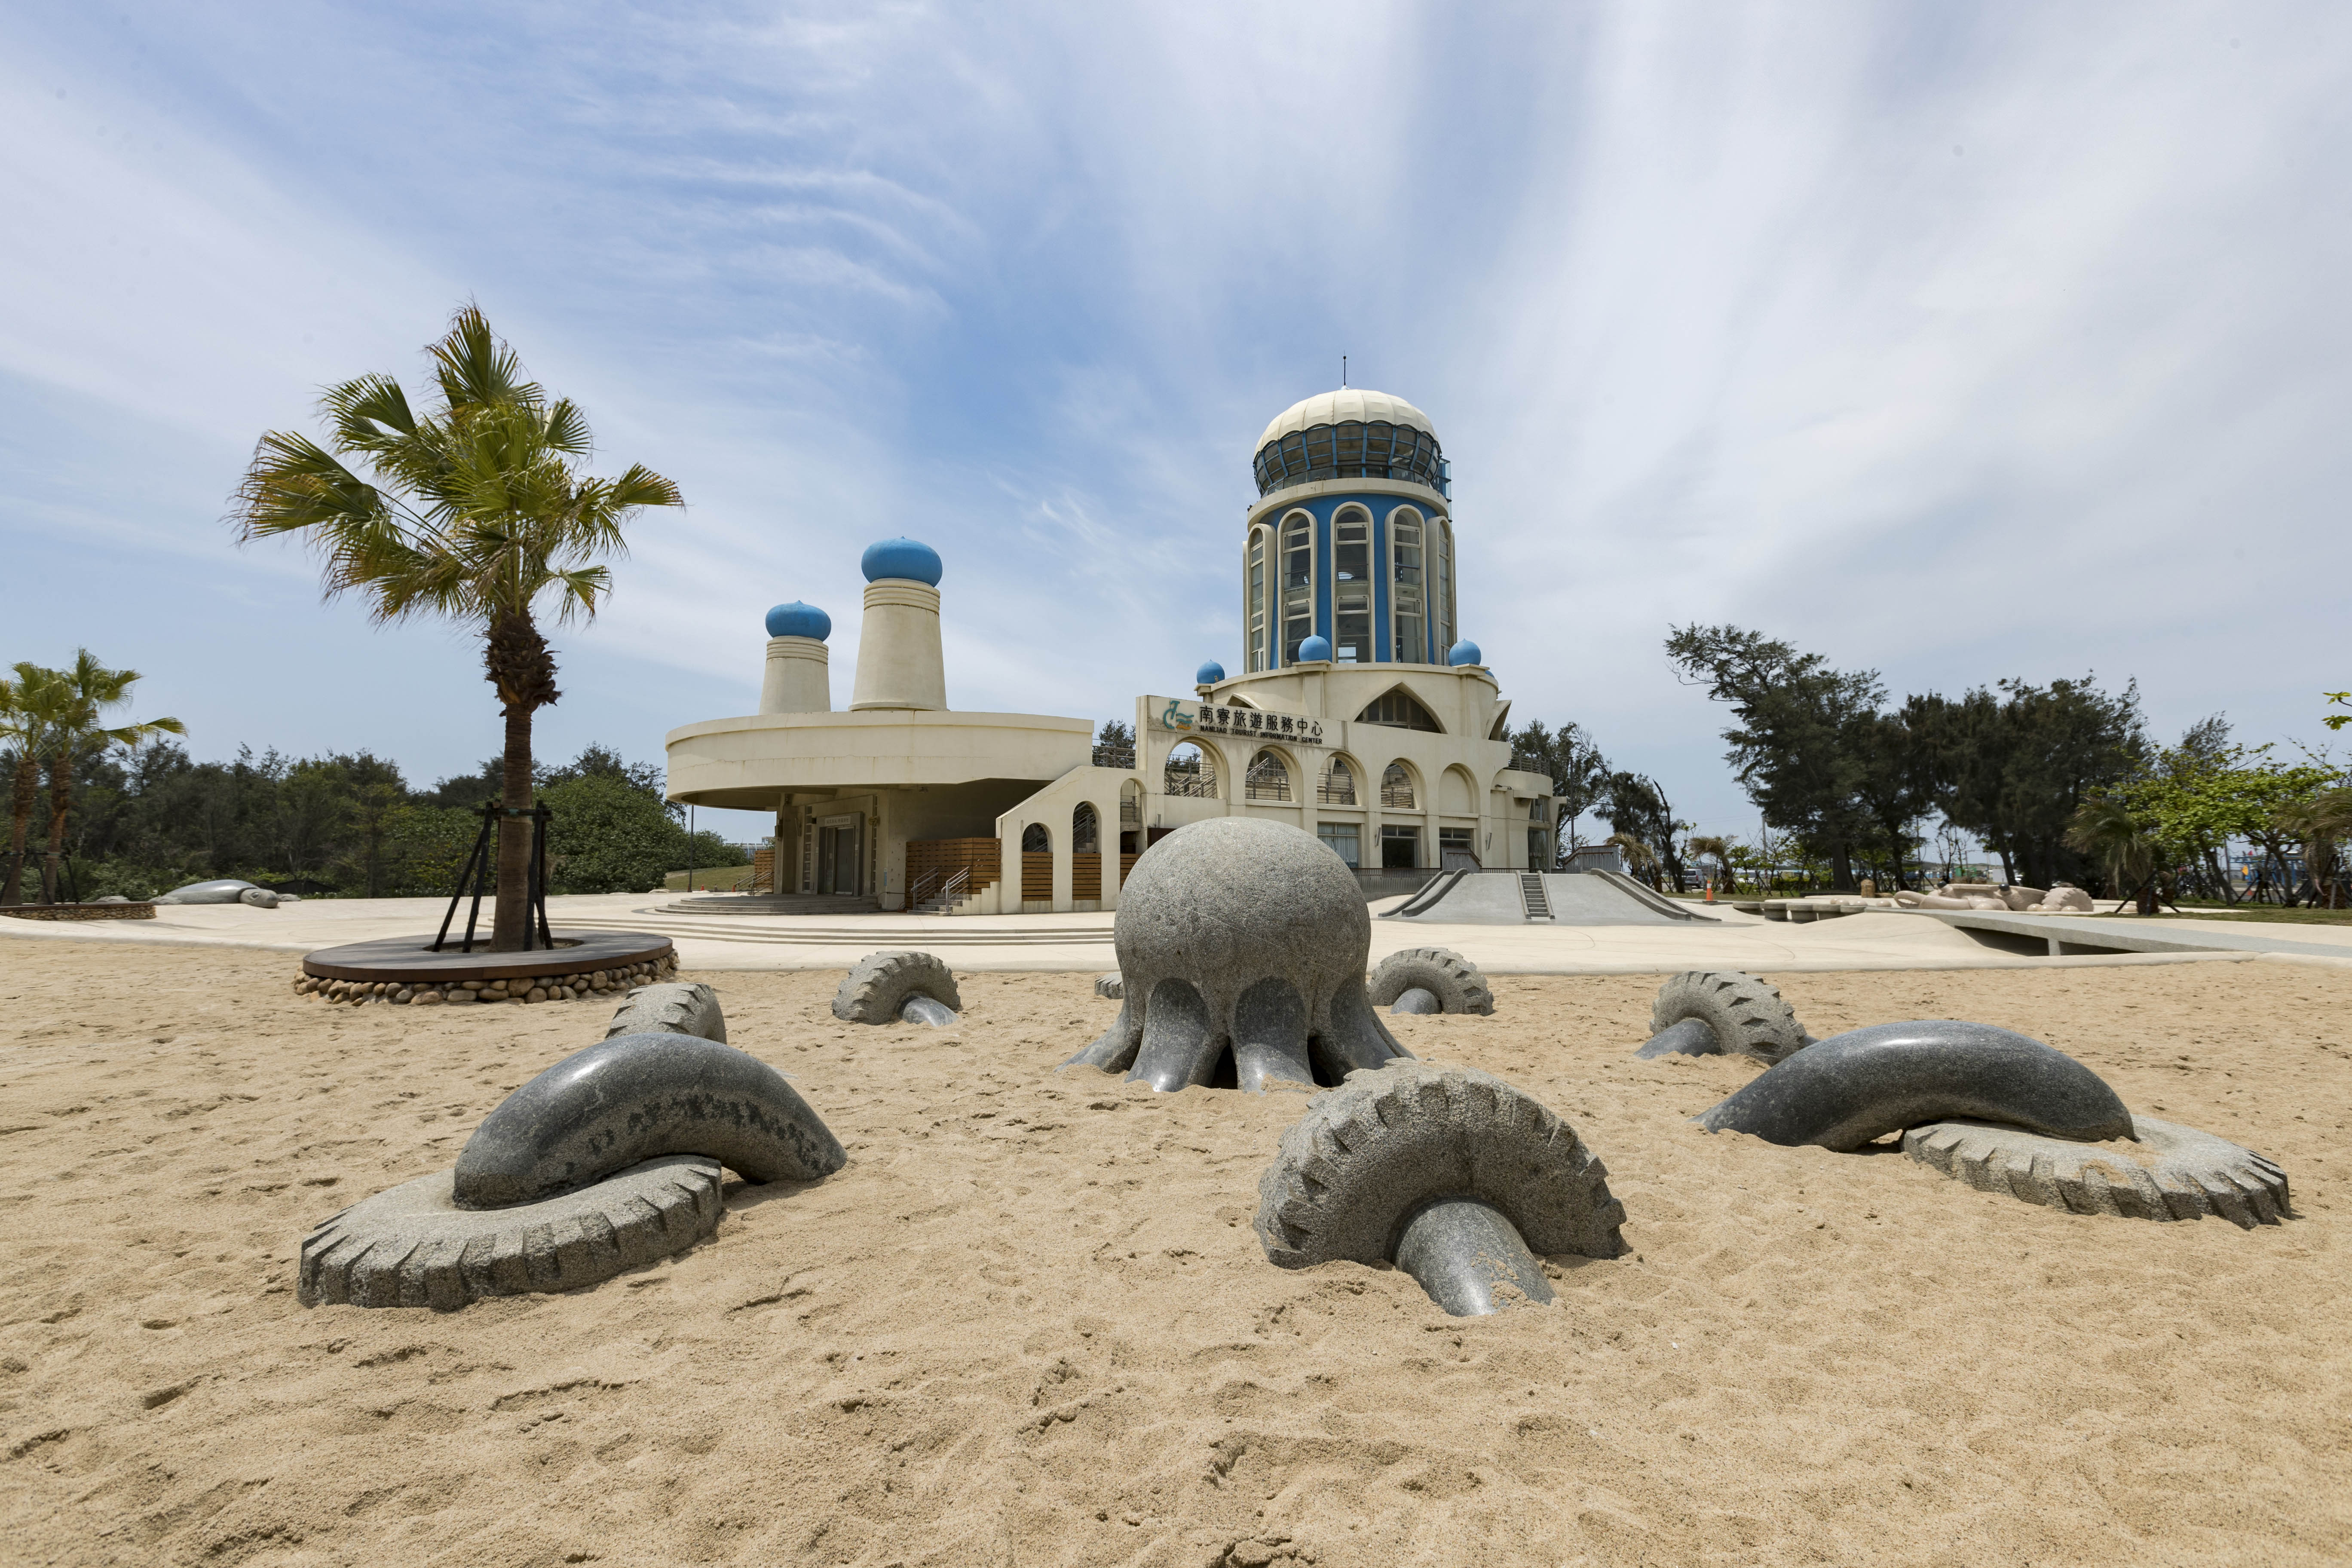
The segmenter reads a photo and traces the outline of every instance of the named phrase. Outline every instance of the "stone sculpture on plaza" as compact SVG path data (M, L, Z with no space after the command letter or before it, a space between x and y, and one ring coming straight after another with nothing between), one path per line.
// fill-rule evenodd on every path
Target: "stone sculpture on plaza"
M1122 984L1121 1011L1110 1029L1064 1066L1088 1065L1171 1091L1195 1086L1263 1090L1271 1086L1336 1086L1350 1071L1411 1057L1383 1026L1368 994L1365 970L1370 931L1369 909L1356 877L1319 839L1293 826L1259 818L1221 817L1191 824L1159 842L1139 860L1122 892L1113 931Z
M776 1069L725 1044L718 1004L707 986L658 984L634 991L616 1019L646 1025L568 1057L517 1089L479 1124L451 1169L394 1186L331 1216L302 1242L297 1297L304 1304L455 1308L484 1296L575 1289L681 1250L716 1231L722 1165L752 1182L818 1180L843 1166L846 1152L821 1120Z
M2285 1173L2264 1157L2212 1135L2132 1113L2111 1087L2087 1066L2032 1037L1980 1022L1919 1020L1869 1026L1819 1040L1807 1035L1776 989L1749 974L1696 973L1675 976L1662 989L1653 1016L1656 1033L1639 1056L1743 1054L1767 1062L1769 1069L1696 1119L1706 1131L1747 1132L1774 1143L1852 1151L1898 1131L1909 1157L1979 1188L2073 1212L2166 1220L2217 1215L2242 1226L2276 1222L2291 1213Z
M1930 894L1900 889L1892 896L1903 908L1998 910L2046 913L2093 913L2095 908L2086 891L2062 882L2046 890L2017 885L1954 881Z
M962 1005L953 976L944 962L927 952L891 950L871 953L853 966L837 989L832 1003L834 1016L845 1021L877 1026L903 1020L940 1028L957 1024Z
M1607 1170L1566 1123L1532 1098L1482 1071L1404 1060L1378 1072L1354 1072L1341 1088L1310 1100L1306 1115L1282 1136L1277 1156L1262 1177L1255 1229L1270 1261L1291 1269L1344 1258L1370 1266L1393 1261L1452 1316L1484 1315L1511 1306L1550 1302L1554 1296L1536 1255L1570 1253L1604 1259L1622 1254L1624 1209L1606 1185Z

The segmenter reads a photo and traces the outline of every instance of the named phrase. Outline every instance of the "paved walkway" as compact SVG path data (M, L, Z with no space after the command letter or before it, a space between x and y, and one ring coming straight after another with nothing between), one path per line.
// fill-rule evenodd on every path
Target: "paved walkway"
M1374 921L1371 958L1417 945L1451 948L1496 974L1665 973L1692 968L1733 968L1771 973L1864 970L2054 967L2185 962L2240 962L2265 956L2352 963L2352 927L2012 916L2039 933L2067 926L2066 940L2078 945L2112 935L2119 945L2160 942L2162 951L2042 957L2016 938L1986 940L1942 921L1911 913L1871 912L1806 923L1770 921L1716 905L1717 922L1644 925L1501 925ZM1094 972L1116 967L1111 913L968 917L870 915L748 917L665 912L663 897L639 894L550 899L550 917L556 929L643 930L671 937L687 968L708 970L843 969L877 948L921 947L962 970ZM236 905L162 907L153 921L55 923L0 917L0 940L225 945L303 953L320 947L434 931L446 905L443 900L320 900L264 910Z

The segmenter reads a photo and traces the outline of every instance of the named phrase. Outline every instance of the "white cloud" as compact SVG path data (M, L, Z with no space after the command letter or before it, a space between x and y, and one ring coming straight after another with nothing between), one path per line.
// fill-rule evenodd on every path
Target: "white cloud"
M125 577L122 638L161 637L181 597L108 555L129 538L298 623L312 654L266 695L180 644L210 729L306 750L370 735L425 773L469 765L484 744L441 721L471 689L415 693L382 678L383 649L462 668L463 652L294 606L308 579L289 552L229 552L216 513L255 434L301 417L317 384L372 367L404 371L457 298L478 295L542 378L586 405L610 461L644 460L680 479L692 510L647 522L606 620L577 635L551 745L599 738L650 756L663 728L750 700L766 604L804 596L832 611L840 691L853 668L862 544L907 531L942 550L958 702L1108 716L1237 647L1234 584L1250 441L1270 413L1336 379L1337 362L1431 410L1458 468L1465 627L1503 672L1518 717L1578 718L1706 821L1745 822L1706 703L1674 681L1657 647L1669 620L1753 623L1914 689L2081 671L2141 678L2160 730L2222 707L2261 736L2294 731L2340 670L2347 445L2346 24L2332 8L1717 8L1635 5L1494 13L1404 5L1121 11L1052 8L332 10L299 28L236 6L20 20L0 58L0 192L22 221L0 255L0 403L42 442L0 487L0 527ZM34 604L19 639L85 638L79 609Z

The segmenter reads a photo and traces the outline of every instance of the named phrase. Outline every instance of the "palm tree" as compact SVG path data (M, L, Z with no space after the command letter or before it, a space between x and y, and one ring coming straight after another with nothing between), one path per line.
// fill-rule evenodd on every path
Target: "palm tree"
M2327 908L2339 907L2343 900L2336 869L2338 847L2352 833L2352 787L2339 785L2279 808L2273 815L2273 825L2281 833L2302 842L2305 874L2315 887L2315 905L2323 900Z
M2068 846L2094 858L2109 875L2120 910L2126 880L2137 880L2139 888L2138 913L2152 916L2157 912L2153 873L2158 847L2124 804L2114 797L2098 797L2078 807L2065 832Z
M0 679L0 746L4 746L11 764L11 832L8 866L0 885L0 906L21 902L22 869L30 821L37 807L40 753L55 708L53 690L54 673L25 661L15 664L16 680Z
M1654 888L1658 885L1656 854L1650 845L1634 835L1618 831L1609 836L1603 843L1620 848L1631 874L1647 880Z
M130 688L142 679L138 671L108 669L85 648L77 650L76 663L67 671L39 670L33 689L35 701L44 709L46 717L43 753L48 778L51 816L42 876L44 902L57 902L74 779L81 763L121 745L132 748L160 733L185 734L184 725L173 717L109 728L102 722L107 710L127 701Z
M625 553L623 527L642 507L684 505L675 483L639 464L615 480L584 477L578 467L592 447L582 410L524 379L520 361L471 303L457 312L447 335L429 348L440 404L420 416L393 377L373 374L327 388L321 399L332 452L299 434L274 431L262 436L229 519L243 541L302 532L324 559L325 597L360 593L379 626L432 614L478 628L505 723L493 952L527 946L532 714L559 699L554 658L538 626L543 596L559 624L592 619L611 585L604 558ZM364 466L374 482L360 479L344 458Z
M1729 864L1727 841L1720 836L1694 836L1687 841L1687 849L1694 858L1705 858L1713 859L1717 867L1717 879L1726 883L1728 890Z

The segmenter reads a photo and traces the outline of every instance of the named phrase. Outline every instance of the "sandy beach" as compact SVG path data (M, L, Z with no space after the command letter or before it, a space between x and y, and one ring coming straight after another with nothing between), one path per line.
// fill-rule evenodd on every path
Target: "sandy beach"
M1899 1017L1972 1017L2042 1037L2104 1074L2133 1108L2239 1141L2284 1164L2298 1217L2261 1230L2075 1216L1970 1190L1889 1150L1844 1155L1699 1132L1685 1121L1759 1070L1735 1058L1636 1060L1656 976L1496 977L1496 1016L1394 1020L1417 1055L1496 1072L1567 1117L1609 1165L1633 1251L1617 1261L1553 1258L1556 1307L1455 1321L1394 1269L1271 1268L1250 1229L1258 1177L1300 1098L1196 1091L1169 1097L1058 1064L1113 1016L1082 973L972 973L959 1028L854 1027L828 1014L835 972L717 973L732 1043L788 1072L851 1151L844 1171L805 1188L730 1184L719 1235L686 1254L573 1295L490 1300L453 1313L297 1305L293 1258L305 1230L350 1201L444 1166L504 1092L602 1034L604 1006L338 1009L291 996L285 954L58 941L9 943L0 973L0 1159L13 1258L0 1289L0 1437L7 1562L75 1563L1627 1564L2336 1563L2352 1557L2352 1345L2347 1334L2352 971L2272 963L1788 975L1783 990L1815 1034Z

